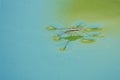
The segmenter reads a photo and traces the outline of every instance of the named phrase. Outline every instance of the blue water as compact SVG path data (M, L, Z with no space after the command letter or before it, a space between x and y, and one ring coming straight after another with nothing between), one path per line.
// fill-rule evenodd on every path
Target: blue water
M51 34L45 30L45 25L49 24L53 18L54 17L56 8L55 7L55 6L60 3L55 3L55 1L53 0L2 0L0 15L1 13L1 21L0 32L1 36L0 59L0 80L120 80L120 52L119 48L120 46L118 40L116 40L109 38L103 39L99 41L98 40L98 44L91 45L77 44L80 42L75 42L75 44L69 46L67 51L65 52L60 52L60 51L56 49L59 47L57 43L53 42L50 38Z

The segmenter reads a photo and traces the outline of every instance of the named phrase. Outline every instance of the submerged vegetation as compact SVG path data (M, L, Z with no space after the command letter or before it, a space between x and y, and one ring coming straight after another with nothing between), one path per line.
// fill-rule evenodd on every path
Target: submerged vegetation
M66 50L67 47L69 43L77 40L80 40L81 43L91 43L95 42L97 38L102 38L103 37L102 34L101 35L103 29L102 28L100 25L94 25L96 24L91 25L87 25L87 24L83 22L79 22L78 24L68 27L57 28L57 26L50 25L45 28L50 31L55 31L58 33L56 34L51 38L55 41L59 41L63 40L67 42L65 43L64 47L63 47L58 50L62 51Z

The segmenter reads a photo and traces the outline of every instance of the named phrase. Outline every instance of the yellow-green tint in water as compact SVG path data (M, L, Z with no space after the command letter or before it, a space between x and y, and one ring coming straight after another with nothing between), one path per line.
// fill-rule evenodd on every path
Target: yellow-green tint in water
M59 16L57 20L61 22L62 22L67 25L69 24L69 25L73 23L74 21L78 21L81 20L85 21L89 23L96 23L100 24L104 27L106 36L111 36L118 37L120 32L119 33L120 29L120 0L67 0L63 1L63 0L61 2L62 5L61 6L60 5L61 9L58 9L59 13L58 12Z

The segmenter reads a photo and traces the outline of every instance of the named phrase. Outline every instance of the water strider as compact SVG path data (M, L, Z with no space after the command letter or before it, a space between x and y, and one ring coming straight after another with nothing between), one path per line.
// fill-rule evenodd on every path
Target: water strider
M101 35L102 31L103 30L101 26L97 25L88 25L84 23L82 25L81 23L76 25L75 25L68 28L64 27L60 28L57 28L57 26L50 25L45 28L50 31L54 31L59 32L52 37L52 38L54 41L58 41L62 40L66 41L65 45L61 48L58 50L62 51L66 50L67 47L69 43L77 40L80 40L80 42L85 43L91 43L95 42L97 38L101 38L104 36Z

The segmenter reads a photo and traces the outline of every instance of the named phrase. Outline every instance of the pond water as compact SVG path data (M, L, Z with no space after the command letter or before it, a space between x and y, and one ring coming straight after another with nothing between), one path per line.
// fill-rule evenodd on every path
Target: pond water
M119 24L120 18L120 0L2 0L1 3L1 12L2 10L1 17L1 35L2 33L1 40L1 50L0 54L1 60L0 64L1 72L0 70L1 75L0 80L120 80L120 43L119 44L120 38L120 22ZM72 25L75 21L84 21L90 24L99 24L103 26L104 32L105 37L103 39L99 39L96 43L92 44L83 44L78 41L73 42L69 45L67 50L65 52L61 52L57 49L64 44L58 42L54 42L51 37L54 33L50 32L45 29L46 25L53 24L60 24L66 26Z

